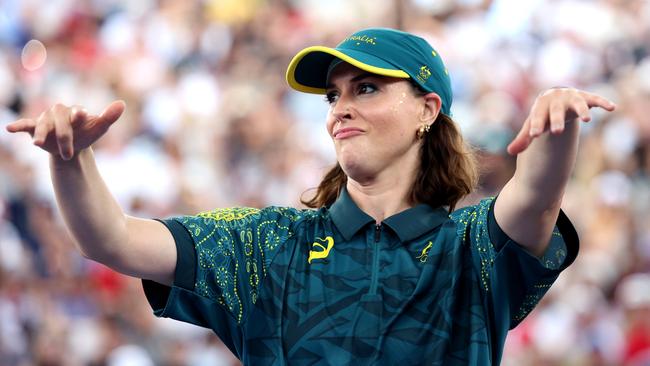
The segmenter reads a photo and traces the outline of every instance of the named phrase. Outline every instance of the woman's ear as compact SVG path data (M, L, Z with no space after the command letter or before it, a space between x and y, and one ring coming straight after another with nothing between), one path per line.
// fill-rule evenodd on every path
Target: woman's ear
M440 96L433 92L423 95L424 104L420 119L423 122L432 124L436 119L440 111L442 102Z

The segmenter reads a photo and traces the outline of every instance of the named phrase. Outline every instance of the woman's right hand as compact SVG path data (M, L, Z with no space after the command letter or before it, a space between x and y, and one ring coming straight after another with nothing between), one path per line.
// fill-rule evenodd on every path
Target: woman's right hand
M80 151L88 147L101 137L122 114L126 104L122 101L113 101L100 115L90 115L81 107L77 106L69 107L62 104L57 104L45 111L37 119L23 118L15 121L6 126L7 131L12 133L23 132L29 133L32 137L35 145L55 156L59 156L64 160L69 160Z

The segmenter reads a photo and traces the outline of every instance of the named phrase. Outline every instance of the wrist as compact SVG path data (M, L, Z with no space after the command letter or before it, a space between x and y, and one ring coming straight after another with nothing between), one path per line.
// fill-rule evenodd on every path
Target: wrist
M80 161L92 157L92 149L89 147L75 152L71 158L67 160L63 159L59 153L54 154L50 154L50 161L54 167L62 167L74 165L79 165Z

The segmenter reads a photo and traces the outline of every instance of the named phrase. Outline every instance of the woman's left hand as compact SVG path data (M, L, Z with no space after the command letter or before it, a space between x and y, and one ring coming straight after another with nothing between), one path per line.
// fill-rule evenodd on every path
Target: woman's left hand
M530 144L533 140L549 129L552 134L561 134L564 130L566 123L578 119L584 122L590 121L591 117L589 109L593 107L599 107L608 111L612 111L617 107L614 103L598 95L572 88L552 88L538 96L533 105L530 113L516 137L510 143L507 148L508 153L512 155L516 155L524 151Z

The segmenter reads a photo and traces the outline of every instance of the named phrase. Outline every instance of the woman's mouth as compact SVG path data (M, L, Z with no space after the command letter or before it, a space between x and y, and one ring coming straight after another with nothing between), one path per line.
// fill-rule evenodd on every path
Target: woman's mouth
M333 135L334 139L341 140L339 139L344 139L356 136L364 133L361 129L350 127L347 128L343 128L335 131Z

